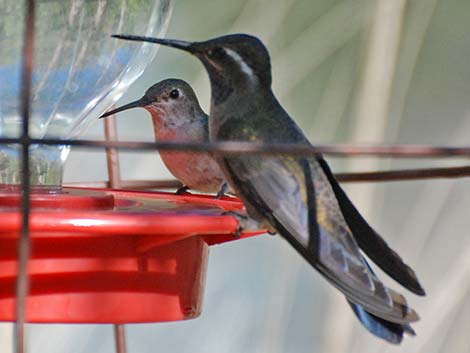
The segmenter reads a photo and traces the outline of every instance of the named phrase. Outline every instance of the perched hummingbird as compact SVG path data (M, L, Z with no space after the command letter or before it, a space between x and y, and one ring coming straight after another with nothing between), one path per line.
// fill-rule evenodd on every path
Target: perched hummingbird
M246 155L216 156L229 184L243 200L249 215L269 228L273 228L283 237L317 270L333 285L345 295L357 317L370 332L392 343L400 343L404 332L415 334L409 324L419 319L417 313L408 306L404 296L385 286L374 273L363 256L361 250L382 269L405 287L419 295L425 294L414 272L364 220L335 179L328 165L321 155L307 157L284 155L268 156ZM113 36L122 39L152 42L181 49L194 55L201 60L209 75L212 93L209 123L210 139L214 141L253 141L259 143L295 143L310 147L309 142L300 129L280 105L271 89L271 69L269 53L260 40L252 36L241 34L235 34L200 42L192 42L125 35Z
M107 112L99 118L103 118L128 109L139 107L146 109L151 115L154 128L154 132L156 141L203 142L208 141L208 117L201 108L194 92L189 84L182 80L176 79L166 79L152 86L147 90L142 98ZM202 152L193 152L165 151L161 150L160 155L164 163L171 173L184 185L178 192L183 192L189 188L205 192L216 193L220 196L226 191L223 174L217 163L211 154Z

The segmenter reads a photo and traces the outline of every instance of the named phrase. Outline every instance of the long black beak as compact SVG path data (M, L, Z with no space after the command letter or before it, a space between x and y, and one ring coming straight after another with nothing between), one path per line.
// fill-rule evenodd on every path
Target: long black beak
M184 50L192 53L194 50L194 43L178 40L166 39L147 37L143 36L129 35L119 34L115 34L110 36L112 37L126 40L135 41L141 41L155 43Z
M140 99L127 104L105 113L99 117L100 119L114 114L122 111L138 107L143 107L149 104L150 102L144 97Z

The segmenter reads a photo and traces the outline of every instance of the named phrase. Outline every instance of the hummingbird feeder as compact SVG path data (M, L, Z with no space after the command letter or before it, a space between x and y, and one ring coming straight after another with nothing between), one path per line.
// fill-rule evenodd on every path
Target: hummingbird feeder
M200 314L209 246L234 239L238 224L236 220L222 212L243 209L242 204L235 197L216 200L211 196L121 190L117 189L66 187L62 185L63 168L70 149L67 145L25 144L25 125L28 139L69 139L78 135L116 101L152 60L158 47L152 44L132 45L108 37L110 33L127 32L161 36L165 33L173 4L168 0L140 0L137 6L126 2L72 1L56 0L33 3L27 12L24 3L11 0L2 9L6 32L0 36L1 55L0 61L0 137L4 140L0 146L0 321L17 321L17 277L21 267L18 251L25 216L27 239L31 246L27 268L29 287L24 308L26 322L51 323L130 323L168 321L194 318ZM21 65L24 26L33 18L34 58L28 101L20 98L25 88L21 84L27 65ZM29 169L21 168L24 161L23 147L28 149ZM22 23L12 14L25 13L28 18ZM30 185L26 194L23 170ZM29 119L25 118L25 103L29 108ZM23 206L23 194L29 198Z

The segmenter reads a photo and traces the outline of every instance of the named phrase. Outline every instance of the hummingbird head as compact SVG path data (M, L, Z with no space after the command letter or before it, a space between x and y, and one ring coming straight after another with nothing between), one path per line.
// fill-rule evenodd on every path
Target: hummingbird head
M211 76L211 79L218 79L222 77L230 80L235 83L238 81L244 81L261 85L271 86L271 70L269 53L261 41L256 37L244 34L233 34L212 39L204 42L194 43L192 47L193 54L199 58L203 63Z
M223 101L234 91L238 89L243 90L271 87L271 69L269 53L261 41L256 37L244 34L233 34L215 38L202 42L188 42L177 40L164 39L126 35L112 35L117 38L138 41L144 41L156 43L184 50L194 55L199 58L206 68L209 74L212 86L216 88L211 91L216 94L215 101Z
M151 113L152 117L160 120L166 126L178 126L193 121L198 118L205 115L200 106L197 97L189 84L182 80L178 79L166 79L152 86L147 90L142 98L107 112L99 118L103 118L125 110L140 107L145 109Z

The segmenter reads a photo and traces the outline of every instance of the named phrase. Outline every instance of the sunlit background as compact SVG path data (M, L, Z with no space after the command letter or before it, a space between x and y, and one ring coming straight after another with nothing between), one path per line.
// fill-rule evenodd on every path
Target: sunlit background
M470 2L453 0L309 0L183 1L176 1L167 37L189 40L201 40L228 33L245 32L259 36L271 51L274 90L284 107L314 142L427 143L445 145L470 144ZM417 272L428 295L423 298L415 296L389 279L388 284L404 293L422 318L415 326L417 337L406 337L401 347L389 345L372 336L358 322L341 294L330 286L279 237L263 236L211 248L204 309L200 318L186 322L127 325L128 352L253 352L338 353L439 352L470 353L470 179L463 179L344 185L346 190L366 218ZM115 352L111 325L28 325L28 352ZM161 48L151 66L120 100L120 104L139 98L150 85L170 76L190 81L207 111L210 95L207 76L197 60L173 49ZM470 160L394 160L370 158L329 159L335 171L354 171L427 166L444 166L468 164ZM65 172L65 181L107 180L104 153L72 150ZM122 177L126 179L153 179L170 177L157 153L121 153ZM148 112L141 109L118 114L120 140L154 141ZM11 352L11 324L1 324L0 352ZM81 137L103 139L103 122L98 121Z

